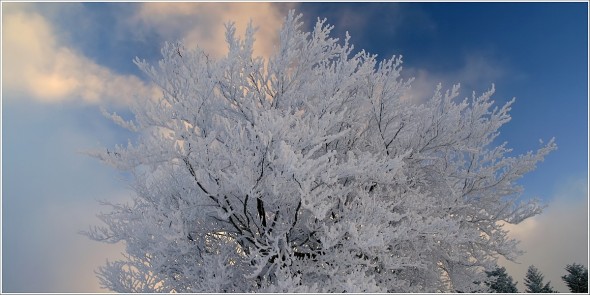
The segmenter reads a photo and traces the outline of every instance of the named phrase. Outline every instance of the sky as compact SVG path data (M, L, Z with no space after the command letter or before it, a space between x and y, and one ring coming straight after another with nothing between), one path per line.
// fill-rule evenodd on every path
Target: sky
M224 55L223 22L235 21L240 34L250 18L258 28L255 54L270 56L283 18L291 8L303 13L306 30L320 17L334 25L333 35L342 38L348 30L356 47L377 54L382 59L402 54L404 62L403 77L415 77L411 94L418 99L428 100L439 82L446 88L461 82L461 97L470 97L472 92L481 93L496 85L494 99L500 104L517 97L511 112L512 120L501 129L500 142L507 141L515 155L540 148L539 140L547 141L554 137L559 148L519 182L524 188L523 199L538 198L548 206L544 212L518 225L507 226L526 252L516 263L502 262L523 291L523 277L529 265L534 264L559 292L568 290L560 278L566 265L574 262L588 265L588 3L572 3L226 3L2 3L2 292L103 292L93 272L97 267L120 256L123 245L107 245L91 241L77 232L101 223L95 216L103 209L97 200L125 201L133 196L128 176L109 167L86 155L85 151L122 144L134 136L101 115L100 107L129 117L128 107L135 99L156 96L159 92L132 62L136 56L157 63L163 42L183 39L189 48L201 47L215 57Z

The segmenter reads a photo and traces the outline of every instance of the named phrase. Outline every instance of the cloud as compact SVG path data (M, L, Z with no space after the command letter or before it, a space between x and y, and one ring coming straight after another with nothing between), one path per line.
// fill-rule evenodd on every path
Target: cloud
M178 39L184 39L187 47L192 48L200 47L213 56L220 57L227 53L225 41L225 30L224 23L231 21L235 22L238 36L243 35L250 19L258 29L253 54L267 57L272 54L274 45L277 41L279 28L281 28L285 10L294 5L263 2L255 3L143 3L133 16L129 19L128 23L140 38L152 32L156 32L160 37L167 41L174 41Z
M563 188L556 193L545 212L516 225L508 225L504 227L510 231L510 236L521 241L520 248L527 252L517 260L519 264L501 260L500 263L506 267L510 275L519 282L518 286L520 290L524 291L524 276L528 267L533 264L545 275L545 281L551 281L552 286L560 292L568 292L569 290L560 278L566 274L565 265L573 263L580 263L587 266L588 252L588 183L585 177L564 184Z
M154 85L146 83L134 75L123 75L97 63L65 42L84 42L83 39L68 40L72 37L56 30L56 24L49 20L60 21L56 15L64 14L65 6L49 5L45 6L16 3L3 4L3 82L5 100L17 97L29 97L37 101L47 103L80 101L92 104L111 104L119 106L126 106L137 97L156 97L161 95ZM224 34L225 29L223 23L235 20L238 35L243 35L247 24L251 19L258 28L254 49L255 55L270 56L277 41L279 31L286 10L295 4L255 3L143 3L135 5L129 14L116 14L117 30L113 34L135 34L135 38L146 38L156 33L160 40L171 41L184 39L189 48L201 47L215 57L219 57L227 52ZM77 17L66 13L65 18ZM42 13L42 9L51 9ZM85 26L91 26L86 22Z
M20 5L20 3L10 3L2 6L8 8L3 11L3 61L2 65L4 93L5 99L27 96L41 102L81 101L93 104L106 102L117 105L126 105L137 96L142 97L152 97L158 95L156 88L147 84L133 75L120 75L107 68L97 64L80 53L65 45L60 43L52 25L41 15L33 10L30 5Z
M492 84L497 82L506 76L507 70L502 65L492 58L481 54L472 53L464 58L463 65L452 70L443 72L413 67L404 68L404 77L414 77L412 87L405 97L413 100L417 102L425 102L433 96L436 87L440 82L443 86L443 89L450 89L453 85L461 83L461 93L460 98L467 97L471 97L471 93L475 91L477 95L482 93L490 89Z

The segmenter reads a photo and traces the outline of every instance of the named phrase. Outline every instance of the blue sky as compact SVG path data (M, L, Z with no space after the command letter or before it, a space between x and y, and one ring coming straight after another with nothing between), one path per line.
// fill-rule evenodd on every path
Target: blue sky
M291 7L303 13L308 29L319 16L335 26L334 35L341 37L348 31L356 48L378 54L381 59L400 54L404 56L404 76L416 78L412 93L426 100L440 81L446 89L460 82L463 97L482 92L496 84L495 100L501 103L517 97L511 113L513 120L502 129L499 140L508 142L517 155L538 148L540 138L546 141L555 136L559 148L520 182L525 187L524 198L538 197L550 206L545 213L511 228L527 253L521 259L521 265L506 263L510 274L521 282L527 266L534 263L560 292L567 290L559 278L566 263L588 263L588 9L587 3L327 3L256 3L252 4L220 3L149 4L145 3L2 3L2 292L86 292L101 291L92 271L107 258L115 259L122 250L122 245L103 245L92 242L76 233L99 221L93 216L102 209L96 199L122 200L131 197L125 176L84 155L81 151L125 143L132 136L100 115L99 106L128 115L126 108L136 95L149 96L157 92L131 62L135 56L156 62L162 42L185 38L188 47L198 45L218 56L223 53L223 21L235 20L240 28L251 18L260 27L256 52L268 56L282 18Z

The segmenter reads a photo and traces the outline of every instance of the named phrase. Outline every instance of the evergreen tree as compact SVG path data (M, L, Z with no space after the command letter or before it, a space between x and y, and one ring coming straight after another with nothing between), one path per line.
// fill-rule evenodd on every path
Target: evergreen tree
M484 283L490 288L490 292L497 293L517 293L518 291L516 286L518 282L513 282L513 278L507 274L505 267L499 267L493 271L485 272L490 279Z
M565 269L569 273L561 277L566 284L572 293L588 293L588 269L583 265L574 263L570 265L568 264Z
M549 281L547 284L543 285L544 276L542 274L533 264L528 269L524 280L524 284L526 288L525 292L530 293L553 293L555 292L551 286Z

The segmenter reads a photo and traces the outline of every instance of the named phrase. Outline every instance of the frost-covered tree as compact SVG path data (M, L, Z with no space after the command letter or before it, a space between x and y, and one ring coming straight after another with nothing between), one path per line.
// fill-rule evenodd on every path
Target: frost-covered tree
M517 293L518 291L516 286L518 282L513 282L513 278L507 274L505 267L499 267L492 271L486 271L488 278L485 283L490 289L490 292L499 293Z
M555 292L548 281L546 284L543 283L544 277L540 271L532 264L528 269L526 275L524 279L524 284L526 287L525 293L553 293Z
M542 211L537 201L517 202L522 189L515 183L556 147L552 140L537 151L514 157L504 143L495 144L499 128L510 120L509 111L513 101L496 108L491 98L495 88L471 99L457 100L459 86L443 92L439 84L429 102L418 104L406 96L411 81L400 79L401 56L378 62L375 56L362 51L354 53L348 33L343 41L328 36L333 27L319 19L311 32L303 32L300 17L292 12L286 17L274 55L267 60L252 55L255 29L249 25L243 39L236 37L234 25L227 25L228 55L216 61L200 50L186 50L180 43L168 44L162 50L163 58L156 67L137 59L136 63L163 91L162 99L144 101L133 108L134 120L126 121L113 113L112 119L140 135L136 143L93 154L108 164L134 175L133 186L137 195L133 204L111 204L112 210L100 216L107 226L94 228L87 233L91 238L110 243L125 242L127 259L108 263L98 271L102 284L113 291L126 292L396 292L473 291L486 289L473 281L483 282L500 255L513 260L519 253L515 240L509 239L501 223L515 224Z
M572 263L574 264L568 264L565 269L569 273L561 277L564 282L565 282L572 293L588 293L588 269L584 266L580 264Z

